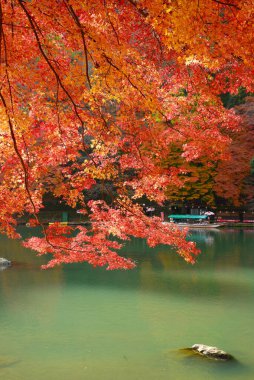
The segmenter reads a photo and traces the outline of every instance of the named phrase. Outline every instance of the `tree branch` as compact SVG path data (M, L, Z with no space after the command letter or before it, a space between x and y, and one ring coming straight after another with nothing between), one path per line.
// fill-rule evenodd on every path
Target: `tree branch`
M236 9L240 10L240 8L236 5L232 3L229 3L218 0L212 0L212 1L222 5L224 5L236 8Z
M89 75L88 55L88 52L85 39L84 31L79 19L72 6L68 4L68 0L64 0L66 6L70 14L74 20L79 29L81 35L83 46L85 58L85 68L86 76L89 88L91 89L91 83Z

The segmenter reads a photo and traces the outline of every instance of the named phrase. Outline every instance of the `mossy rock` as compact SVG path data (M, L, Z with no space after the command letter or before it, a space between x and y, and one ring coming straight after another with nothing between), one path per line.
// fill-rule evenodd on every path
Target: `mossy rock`
M236 359L230 354L216 347L206 345L202 344L194 344L192 347L188 348L181 349L180 351L192 356L195 355L199 355L199 356L213 360L224 361L231 361Z

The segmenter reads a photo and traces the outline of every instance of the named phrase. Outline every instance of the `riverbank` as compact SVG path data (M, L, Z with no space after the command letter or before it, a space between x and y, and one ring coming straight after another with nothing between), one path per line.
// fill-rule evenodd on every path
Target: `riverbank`
M75 226L82 225L88 225L90 224L89 220L77 220L65 221L57 220L51 221L53 220L48 220L46 221L44 220L40 223L43 225L50 225L50 224L58 222L63 225ZM254 228L254 222L218 222L221 224L219 228L228 228L226 227L235 228ZM30 227L29 221L18 221L18 225Z
M64 211L60 210L53 210L51 211L42 211L39 215L39 219L42 225L47 225L50 223L59 222L63 224L70 225L86 225L90 223L86 215L80 214L73 210ZM219 215L216 219L216 223L222 224L222 227L241 227L254 228L254 214L244 216L244 221L241 221L234 216L228 215ZM17 219L17 225L27 225L29 228L29 222L30 218L34 218L30 215L25 215Z
M236 227L247 228L254 228L254 222L225 222L227 223L223 224L223 227L234 227L238 228Z

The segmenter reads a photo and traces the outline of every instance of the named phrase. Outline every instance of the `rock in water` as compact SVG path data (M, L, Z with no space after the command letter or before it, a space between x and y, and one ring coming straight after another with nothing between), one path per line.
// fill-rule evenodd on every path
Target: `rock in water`
M6 267L11 266L11 261L8 260L4 258L0 258L0 267Z
M202 344L194 344L191 348L193 351L197 353L210 359L227 361L232 360L234 360L234 357L226 352L216 347L213 347Z

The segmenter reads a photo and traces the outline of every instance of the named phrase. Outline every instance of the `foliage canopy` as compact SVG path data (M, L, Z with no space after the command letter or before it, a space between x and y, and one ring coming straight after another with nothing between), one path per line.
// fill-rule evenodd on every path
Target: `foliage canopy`
M78 226L76 234L70 235L70 227L55 225L44 228L44 239L34 237L25 244L42 254L48 252L53 256L47 267L62 263L85 261L95 266L105 266L109 269L130 268L136 265L130 260L119 256L115 251L121 247L119 240L127 240L132 236L146 238L151 247L160 243L173 245L186 261L193 262L198 251L193 243L185 241L186 231L179 231L176 226L162 224L158 217L150 218L146 217L136 200L144 196L161 204L165 199L165 189L183 187L182 174L188 171L192 161L198 160L209 167L219 160L226 159L231 132L238 129L239 118L232 109L224 109L220 97L221 93L237 93L240 86L252 93L254 76L253 32L254 0L196 0L21 0L0 1L0 58L1 62L0 85L0 161L1 165L0 184L0 230L12 237L18 237L15 231L17 217L26 211L33 215L34 224L39 224L38 213L43 207L43 195L49 192L72 207L78 206L82 213L88 213L91 223L90 227ZM108 193L110 202L87 200L83 193L97 184ZM164 165L176 144L179 148L181 165ZM116 193L111 193L112 182Z

